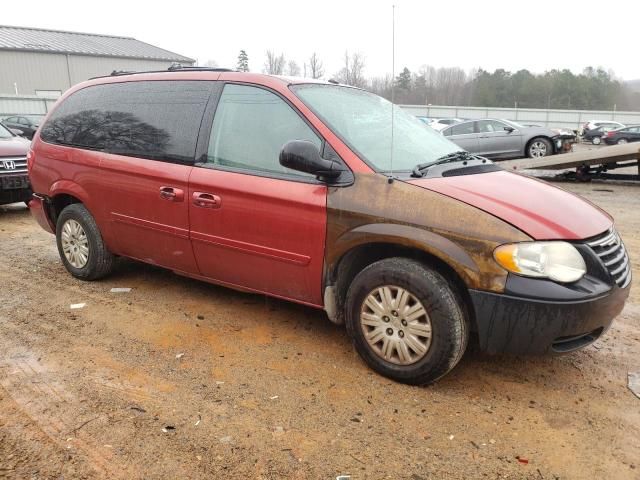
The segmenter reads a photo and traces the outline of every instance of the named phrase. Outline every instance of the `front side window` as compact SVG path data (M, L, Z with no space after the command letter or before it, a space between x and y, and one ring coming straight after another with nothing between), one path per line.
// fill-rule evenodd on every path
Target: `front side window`
M66 99L53 113L42 129L41 136L45 142L104 151L110 153L180 163L190 163L194 161L197 137L205 107L211 92L211 81L139 81L96 85L79 90Z
M504 127L506 126L504 123L493 120L483 120L478 122L478 129L480 133L484 133L505 132Z
M206 162L225 167L263 173L299 177L303 176L313 178L312 175L292 170L280 165L279 156L283 145L292 140L303 140L312 141L320 150L322 141L293 109L281 97L261 88L244 85L226 84L216 109Z
M291 87L292 91L330 128L362 158L379 171L402 170L412 170L415 165L434 161L447 154L460 150L460 148L397 106L378 96L365 91L349 87L326 84L300 84Z

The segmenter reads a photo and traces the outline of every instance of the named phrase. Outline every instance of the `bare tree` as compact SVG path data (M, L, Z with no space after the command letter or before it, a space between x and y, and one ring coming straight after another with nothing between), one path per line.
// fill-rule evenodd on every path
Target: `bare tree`
M288 75L291 76L295 77L300 76L301 71L299 66L295 60L290 60L288 63Z
M355 53L350 56L348 51L345 51L344 62L344 66L337 75L339 82L358 87L363 87L366 85L366 81L364 77L364 57L359 53Z
M319 58L315 51L314 51L309 60L309 63L311 78L316 79L323 77L324 73L324 69L323 62Z
M285 59L284 54L277 55L273 50L269 50L266 52L267 58L265 65L265 73L275 75L284 75Z

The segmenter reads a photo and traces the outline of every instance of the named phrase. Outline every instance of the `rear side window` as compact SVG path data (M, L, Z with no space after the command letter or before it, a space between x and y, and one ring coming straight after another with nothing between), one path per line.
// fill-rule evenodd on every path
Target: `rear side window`
M263 173L297 177L313 177L312 175L292 170L279 164L279 154L284 144L293 140L307 140L313 142L320 150L321 140L293 109L282 98L264 89L245 85L226 84L216 109L206 162L225 167Z
M463 123L455 125L454 126L450 128L451 132L450 135L454 135L473 134L474 132L474 122L466 122L468 123Z
M66 99L54 112L42 129L41 138L50 143L104 151L109 153L182 163L190 163L194 161L197 137L204 110L212 88L212 83L204 81L141 81L98 85L79 90Z

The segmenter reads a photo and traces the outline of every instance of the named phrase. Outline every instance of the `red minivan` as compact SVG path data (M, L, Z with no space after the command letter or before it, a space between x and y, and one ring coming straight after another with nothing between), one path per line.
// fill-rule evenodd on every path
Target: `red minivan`
M360 355L375 371L399 381L414 384L430 383L450 371L460 359L472 334L484 351L526 354L573 351L597 340L621 311L630 289L631 273L628 256L608 214L579 197L529 177L504 171L496 164L466 152L382 98L362 90L339 84L212 69L185 68L172 71L113 75L76 85L61 98L34 138L27 160L34 194L29 207L42 227L55 234L62 263L73 276L89 281L110 273L117 255L168 268L180 274L242 290L274 296L325 310L330 320L345 327Z

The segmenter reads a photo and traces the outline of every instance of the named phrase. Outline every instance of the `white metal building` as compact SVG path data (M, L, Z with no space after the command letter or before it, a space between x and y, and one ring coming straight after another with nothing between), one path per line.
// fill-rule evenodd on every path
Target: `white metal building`
M132 38L21 27L0 26L0 95L32 95L50 98L55 98L71 86L92 77L108 75L115 70L133 71L148 70L164 70L174 63L179 63L186 66L195 64L195 60L163 49Z

